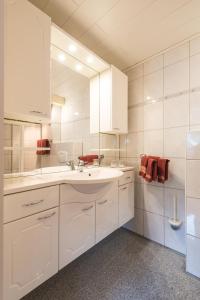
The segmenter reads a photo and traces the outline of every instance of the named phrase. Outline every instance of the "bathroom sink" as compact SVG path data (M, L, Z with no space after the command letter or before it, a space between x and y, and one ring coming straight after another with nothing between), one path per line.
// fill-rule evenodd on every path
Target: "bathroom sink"
M84 184L89 184L106 183L111 182L118 178L122 176L123 174L124 173L119 170L101 167L97 167L99 168L95 168L85 169L81 172L77 170L65 173L65 174L60 175L60 179L61 177L66 183L73 184L79 184L77 185Z

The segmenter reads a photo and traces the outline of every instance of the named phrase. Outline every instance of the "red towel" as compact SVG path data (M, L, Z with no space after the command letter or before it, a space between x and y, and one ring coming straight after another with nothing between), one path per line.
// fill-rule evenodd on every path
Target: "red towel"
M50 148L50 141L47 139L39 139L41 140L37 140L37 148ZM47 150L37 150L36 154L39 155L43 155L50 154L50 150L49 149Z
M167 180L168 180L168 169L170 160L168 159L160 158L158 161L158 182L163 183Z
M158 176L157 171L158 159L154 158L150 158L149 156L148 160L147 169L146 173L145 178L146 181L150 182L157 180L157 174Z
M148 158L149 157L145 155L141 157L141 162L139 174L140 176L145 177L147 169Z
M81 156L78 158L86 163L84 164L92 164L94 159L98 159L98 155L86 155L85 156Z

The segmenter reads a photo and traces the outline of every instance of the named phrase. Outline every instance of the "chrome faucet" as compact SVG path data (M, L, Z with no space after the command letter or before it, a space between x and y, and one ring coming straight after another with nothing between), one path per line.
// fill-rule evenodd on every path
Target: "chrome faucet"
M73 160L70 160L66 162L66 165L71 167L71 170L75 170L75 164Z
M99 165L100 167L101 165L101 163L104 158L104 155L103 154L98 157Z
M79 160L78 164L78 168L79 172L83 172L83 168L85 164L83 160Z

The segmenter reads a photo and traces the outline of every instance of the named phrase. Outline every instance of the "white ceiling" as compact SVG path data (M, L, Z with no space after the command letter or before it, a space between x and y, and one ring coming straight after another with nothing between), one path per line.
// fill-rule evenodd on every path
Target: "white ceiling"
M200 33L200 0L29 0L53 18L52 21L76 38L108 62L114 64L122 69L126 68L171 46L195 34Z

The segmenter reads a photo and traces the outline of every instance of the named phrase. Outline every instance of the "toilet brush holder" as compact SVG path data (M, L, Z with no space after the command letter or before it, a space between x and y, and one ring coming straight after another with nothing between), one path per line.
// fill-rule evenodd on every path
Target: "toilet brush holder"
M173 230L177 230L181 227L182 223L180 220L178 220L171 218L170 220L169 218L169 223L170 225Z
M174 195L173 202L174 206L173 207L173 214L174 214L173 218L171 218L168 220L170 225L173 230L177 230L181 227L182 223L178 218L177 213L178 208L177 207L177 199L176 195Z

